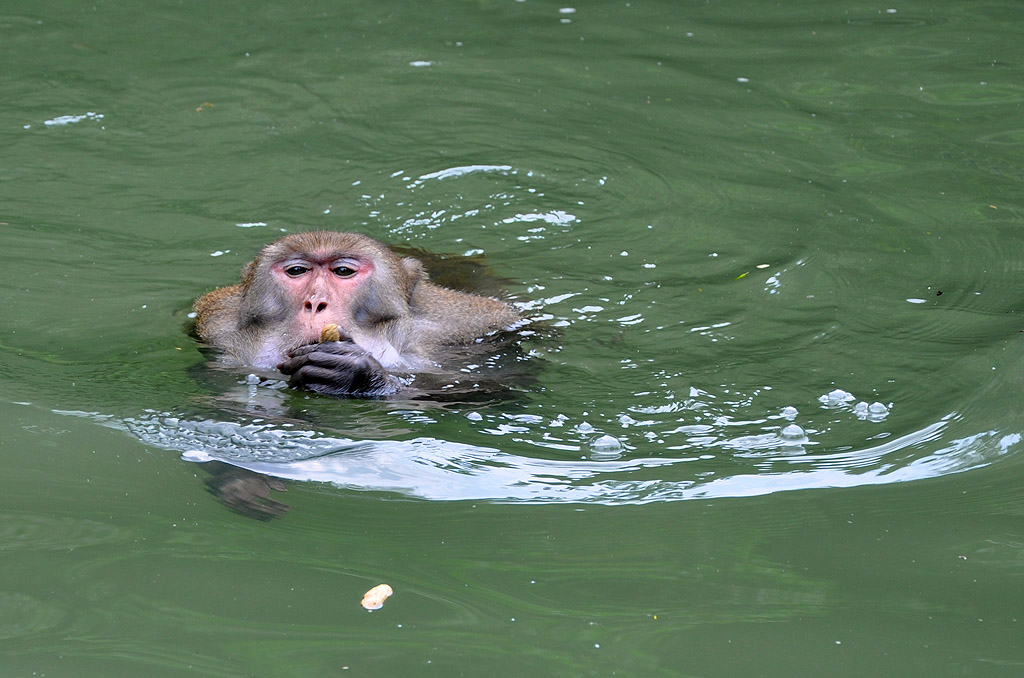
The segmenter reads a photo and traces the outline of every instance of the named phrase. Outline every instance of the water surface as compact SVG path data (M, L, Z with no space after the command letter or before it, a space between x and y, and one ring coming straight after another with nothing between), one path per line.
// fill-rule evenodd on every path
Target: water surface
M1014 2L966 6L632 2L566 5L508 0L381 7L370 3L8 3L0 13L0 52L8 66L0 115L0 226L2 233L0 392L5 473L0 474L0 656L9 675L293 676L356 675L1019 675L1022 546L1019 396L1022 101L1018 54L1024 15ZM192 298L229 282L263 242L308 227L344 229L450 254L483 254L541 331L521 339L536 374L502 402L343 401L315 398L208 368L186 328ZM288 479L286 516L263 523L230 512L205 491L202 460L214 458ZM362 592L384 580L397 592L378 613L359 608Z

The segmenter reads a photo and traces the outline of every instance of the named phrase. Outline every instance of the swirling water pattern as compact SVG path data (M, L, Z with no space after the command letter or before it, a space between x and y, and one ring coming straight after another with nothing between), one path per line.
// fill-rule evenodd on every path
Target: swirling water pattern
M1020 646L1020 360L1021 86L1016 58L1023 25L1018 4L684 3L656 0L561 6L535 0L431 3L11 2L0 9L0 52L7 67L0 127L6 162L0 164L0 406L4 473L0 475L0 665L5 675L289 676L360 675L1019 675L1024 664ZM237 278L240 267L266 240L307 227L350 229L428 250L485 257L535 324L523 331L522 347L536 371L509 402L339 401L291 393L279 383L210 369L186 330L190 299ZM286 479L291 513L261 524L227 512L203 491L201 468L180 460L222 460ZM365 613L358 596L383 580L397 591L383 611Z

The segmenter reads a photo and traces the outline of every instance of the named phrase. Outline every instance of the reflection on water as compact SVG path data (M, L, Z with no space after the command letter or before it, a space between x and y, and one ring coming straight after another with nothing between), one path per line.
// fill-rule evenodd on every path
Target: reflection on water
M626 504L759 495L788 490L904 482L964 471L987 464L1021 441L1021 434L1004 434L993 431L940 443L948 423L957 417L952 414L907 435L857 449L811 455L792 439L792 423L775 434L737 437L730 442L736 464L731 472L707 471L711 455L620 459L607 455L608 435L596 439L590 456L572 460L531 458L484 447L427 437L404 440L354 440L258 421L250 423L186 419L159 413L124 419L89 413L64 411L57 413L92 418L132 434L148 445L181 452L183 459L196 462L221 461L262 474L292 480L325 482L349 489L394 492L410 497L434 500L488 500L497 502ZM915 457L914 450L928 450Z

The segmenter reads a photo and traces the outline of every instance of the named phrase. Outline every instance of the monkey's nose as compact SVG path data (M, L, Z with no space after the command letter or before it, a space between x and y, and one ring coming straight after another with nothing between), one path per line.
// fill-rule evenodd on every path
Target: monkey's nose
M318 302L314 311L313 301L307 300L304 305L305 310L311 312L315 313L319 313L327 309L327 303L322 301Z

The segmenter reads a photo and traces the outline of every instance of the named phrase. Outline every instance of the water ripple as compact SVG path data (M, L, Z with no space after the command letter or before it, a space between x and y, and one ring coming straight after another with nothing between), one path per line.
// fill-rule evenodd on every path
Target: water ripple
M90 546L123 543L132 537L122 530L100 522L81 519L60 518L33 514L0 514L0 553L15 550L26 550L63 551Z
M813 456L801 454L777 438L773 454L746 461L738 454L733 472L708 472L707 455L697 457L612 459L539 459L505 452L499 449L427 437L404 440L355 440L270 424L185 419L155 412L136 418L120 419L81 412L62 412L70 415L85 416L135 435L146 444L182 453L183 460L199 462L220 460L245 469L290 480L325 482L352 490L390 492L427 500L487 500L496 502L630 504L724 497L754 496L799 489L869 485L911 481L979 468L1002 456L1021 440L1021 434L989 431L941 442L948 423L956 419L953 414L907 435L860 449ZM935 446L934 450L916 457L912 452L928 442ZM768 452L774 447L762 440L756 444ZM739 437L728 444L749 448Z
M59 625L65 617L65 612L51 603L42 601L21 593L0 591L0 639L10 639L35 634L53 629Z

